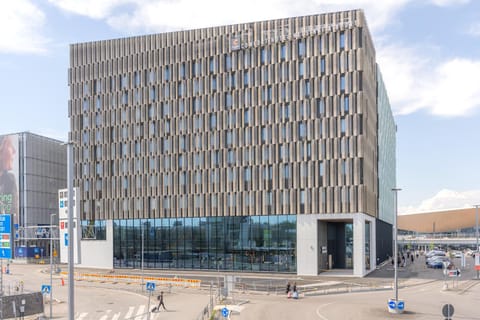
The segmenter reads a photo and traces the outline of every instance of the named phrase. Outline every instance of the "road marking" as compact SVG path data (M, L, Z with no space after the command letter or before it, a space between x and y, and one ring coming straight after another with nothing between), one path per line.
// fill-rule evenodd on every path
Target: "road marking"
M145 314L145 316L140 319L145 319L145 320L147 319L147 315L145 313L145 305L140 305L138 308L137 314L136 314L135 318L139 317L140 316Z
M328 320L328 318L327 318L320 313L320 309L324 309L323 308L328 306L334 303L335 302L331 302L326 304L321 305L316 309L316 313L319 318L323 320Z
M100 320L108 320L110 312L112 311L111 309L107 309L106 312L106 314L101 317Z
M84 312L80 314L76 319L77 320L81 320L85 319L88 314L88 312L86 313Z
M120 317L121 313L117 313L113 315L111 320L118 320Z
M127 313L124 318L125 319L130 319L132 316L135 308L133 307L129 307L129 309Z

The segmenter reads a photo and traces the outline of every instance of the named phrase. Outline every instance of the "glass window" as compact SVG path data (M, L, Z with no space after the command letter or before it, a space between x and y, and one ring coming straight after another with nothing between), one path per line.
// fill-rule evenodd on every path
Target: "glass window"
M213 73L215 70L215 62L213 57L211 57L209 61L209 69L210 73Z
M150 89L149 95L149 99L151 102L156 100L156 88L152 86Z
M320 116L324 115L325 110L324 105L324 100L320 98L319 98L316 100L317 104L317 117L322 117Z
M128 81L129 83L128 76L129 75L123 75L121 78L121 85L122 89L124 89L128 87Z
M210 117L210 129L215 129L217 124L216 119L216 114L211 114Z
M216 91L217 89L217 80L215 76L211 78L211 89L212 91Z
M251 173L251 168L249 167L245 167L244 170L244 178L246 182L250 182L252 178Z
M234 151L232 150L228 150L227 159L229 165L233 165L234 163L234 159L235 159L234 155Z
M225 68L227 71L231 69L232 67L232 63L231 56L229 55L225 55Z
M302 77L305 75L305 68L304 63L305 62L301 61L299 63L299 76Z
M169 81L170 79L170 70L169 66L166 66L164 70L164 79L165 81Z
M227 147L231 147L233 143L233 135L231 130L230 130L226 132L226 143Z
M178 94L178 97L182 97L184 94L184 86L183 82L179 82L178 85L178 90L177 88L178 92L177 90Z
M186 72L185 71L185 63L181 63L179 66L179 77L183 79L185 79Z
M307 134L306 126L305 122L300 122L299 125L299 138L301 139L305 139Z
M195 61L193 64L193 76L198 76L200 73L200 65L198 61Z
M140 85L140 73L138 72L134 72L134 86L136 86L136 87Z
M248 109L247 108L244 112L244 123L245 125L249 125L250 123L250 110Z
M321 57L320 64L320 70L321 74L325 74L325 68L326 70L325 61L325 57Z
M267 128L263 127L261 129L261 142L264 143L266 142L266 129Z
M301 41L298 41L298 56L300 57L304 57L305 55L305 42L303 40L299 40Z
M227 108L233 107L232 106L232 97L231 92L226 92L225 95L225 103Z
M282 60L285 60L287 55L287 50L286 45L287 44L283 43L282 42L280 52L280 56Z
M311 95L311 87L310 82L311 81L307 80L305 82L305 97L310 97Z
M344 112L347 113L349 112L349 97L347 94L344 98Z
M340 33L340 49L344 49L345 47L345 32L343 31L341 32Z
M341 92L344 92L345 90L345 74L341 74L340 77L340 88Z
M149 83L153 83L155 82L156 74L155 76L155 71L151 71L153 70L149 71Z

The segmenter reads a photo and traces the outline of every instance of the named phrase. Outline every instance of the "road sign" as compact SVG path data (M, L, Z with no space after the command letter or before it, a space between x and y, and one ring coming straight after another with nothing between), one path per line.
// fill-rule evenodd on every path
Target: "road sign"
M228 318L229 312L229 311L225 306L222 310L222 316L226 318L227 316Z
M49 285L42 285L41 290L42 294L46 294L50 293L51 289L51 286Z
M0 233L6 233L10 234L11 232L11 215L9 214L1 214L0 217Z
M445 304L442 308L442 313L446 318L450 318L454 313L454 309L453 305L449 304Z
M147 282L146 285L146 290L149 291L154 291L156 286L155 283L156 282Z
M0 258L5 259L11 259L12 257L11 234L11 215L9 214L0 214Z
M69 241L68 237L68 233L65 233L64 236L64 245L67 246L68 246L68 239Z
M397 309L400 310L404 310L404 306L405 306L403 301L399 301L397 304Z
M449 270L448 272L448 276L451 277L460 277L461 275L461 273L459 269L454 269L456 270Z
M392 300L391 300L388 302L389 308L394 309L396 308L396 302Z

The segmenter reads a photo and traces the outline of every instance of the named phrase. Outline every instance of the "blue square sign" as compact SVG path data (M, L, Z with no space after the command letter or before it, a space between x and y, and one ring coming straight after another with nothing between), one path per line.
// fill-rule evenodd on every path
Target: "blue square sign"
M149 291L154 291L156 286L155 283L156 282L147 282L146 285L146 290Z

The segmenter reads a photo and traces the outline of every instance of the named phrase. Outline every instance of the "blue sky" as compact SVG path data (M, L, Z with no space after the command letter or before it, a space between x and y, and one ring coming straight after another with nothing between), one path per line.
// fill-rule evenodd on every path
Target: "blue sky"
M2 119L0 134L28 131L66 141L69 128L67 72L69 64L69 44L74 43L160 32L186 29L359 8L364 8L373 38L380 66L398 127L397 144L397 170L399 193L399 209L400 213L468 207L480 201L480 0L305 0L289 1L165 0L17 0L1 2L0 7L0 111Z

